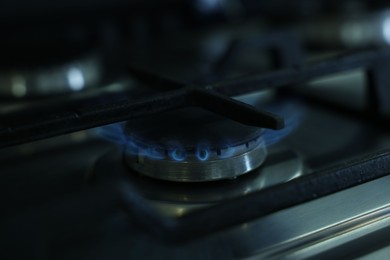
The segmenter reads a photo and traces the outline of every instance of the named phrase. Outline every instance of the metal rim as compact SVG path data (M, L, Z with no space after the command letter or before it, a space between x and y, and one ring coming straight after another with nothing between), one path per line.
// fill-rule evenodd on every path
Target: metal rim
M251 150L228 158L203 161L182 161L158 160L142 155L132 155L125 152L125 159L130 167L136 171L147 176L158 179L179 182L202 182L236 178L236 177L249 172L258 167L264 162L267 155L267 150L264 142L260 142L258 146Z

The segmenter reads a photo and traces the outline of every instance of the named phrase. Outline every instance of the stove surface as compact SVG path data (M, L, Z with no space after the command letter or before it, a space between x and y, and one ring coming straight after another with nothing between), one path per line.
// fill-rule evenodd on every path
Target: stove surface
M43 12L39 23L32 12L17 23L8 16L0 19L4 27L15 31L1 46L10 48L0 66L0 119L0 189L2 210L0 225L0 259L281 259L372 258L388 254L390 222L390 173L389 90L390 53L386 41L388 11L382 1L353 0L336 6L328 1L317 1L309 6L301 0L290 14L272 4L256 4L251 1L172 1L166 4L149 1L113 6L103 20L100 9L81 9L72 22L65 18L70 11L64 6L55 7L58 18ZM313 27L324 28L320 35ZM360 31L370 36L362 39ZM76 19L82 13L85 19Z

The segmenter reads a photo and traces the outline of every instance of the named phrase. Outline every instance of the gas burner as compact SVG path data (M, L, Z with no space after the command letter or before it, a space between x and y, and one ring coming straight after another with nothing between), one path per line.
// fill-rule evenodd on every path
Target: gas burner
M128 122L126 126L126 135L127 139L125 151L125 157L128 164L131 168L140 173L158 179L181 182L201 182L235 178L240 175L247 173L261 165L266 158L267 150L262 135L263 130L258 128L244 125L199 108L186 108L178 110L134 120Z
M241 197L278 184L284 183L307 174L307 170L300 155L295 151L282 148L273 147L268 149L268 153L267 158L262 165L251 172L233 180L229 180L209 182L195 182L189 183L165 181L149 178L139 174L129 174L129 169L120 162L120 149L111 149L99 159L90 171L88 171L87 180L92 185L99 185L103 183L108 183L114 179L126 177L148 201L162 213L174 217L179 217L202 208L206 208L213 205L229 200Z

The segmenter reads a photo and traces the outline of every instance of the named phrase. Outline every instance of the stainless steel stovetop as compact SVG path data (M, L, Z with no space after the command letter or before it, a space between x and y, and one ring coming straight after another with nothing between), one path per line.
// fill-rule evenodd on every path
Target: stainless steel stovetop
M2 100L0 107L0 188L2 211L0 225L0 256L5 259L277 259L382 258L389 254L390 202L390 151L388 75L390 55L386 41L387 12L380 10L353 9L352 16L335 12L338 18L331 23L325 10L323 19L306 18L299 11L286 21L278 16L284 13L270 7L258 5L255 14L271 8L277 18L260 19L248 14L239 19L244 7L214 6L203 1L193 1L197 7L191 6L194 17L177 16L178 2L160 12L166 15L147 22L140 18L150 16L148 7L143 7L144 16L130 21L130 32L118 32L117 22L99 25L100 38L86 34L85 27L74 24L67 32L39 25L21 27L28 31L50 33L70 45L59 44L45 51L36 44L47 47L44 33L30 40L33 50L42 51L45 59L33 62L23 53L9 66L1 66L0 92ZM356 34L367 27L376 29L371 38L362 40ZM52 62L57 46L74 46L61 53L61 61ZM317 23L333 32L320 37L312 27ZM213 21L209 12L226 15L229 22ZM155 25L155 20L161 21L161 34L142 26ZM182 29L170 24L168 17L181 20ZM345 30L341 38L334 39L336 30ZM20 38L13 36L5 44L19 42ZM289 29L281 29L275 24L291 24ZM378 28L384 29L381 38L377 33ZM361 12L365 14L360 20L355 16Z

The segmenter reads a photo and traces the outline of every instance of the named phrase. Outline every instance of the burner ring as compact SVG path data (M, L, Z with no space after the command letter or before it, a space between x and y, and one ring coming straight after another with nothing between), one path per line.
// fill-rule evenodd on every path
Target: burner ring
M257 145L255 148L243 153L235 152L236 153L228 158L219 158L214 154L211 155L209 160L200 161L198 156L190 155L184 160L180 161L176 160L156 160L142 154L126 156L126 160L130 167L140 173L153 178L164 180L180 182L197 182L212 181L226 179L233 179L258 167L263 163L267 155L267 150L265 144L261 138L256 141ZM238 151L243 150L238 147L233 147ZM125 150L129 149L128 145Z
M184 108L179 110L172 111L133 120L127 122L125 128L126 139L125 146L125 157L129 167L140 173L157 179L181 182L201 182L225 179L231 179L248 172L261 165L264 161L267 154L266 145L262 137L263 129L241 124L229 119L199 108Z

